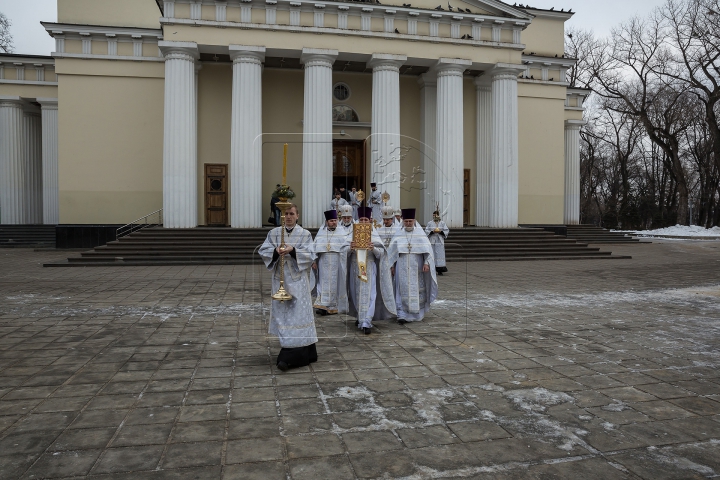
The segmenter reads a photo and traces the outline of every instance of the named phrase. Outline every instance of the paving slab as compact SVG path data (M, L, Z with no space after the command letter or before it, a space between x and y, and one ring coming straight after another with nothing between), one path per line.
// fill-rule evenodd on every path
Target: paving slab
M720 337L715 328L720 316L720 242L660 241L649 244L612 247L618 253L634 257L624 262L484 262L480 264L449 264L449 273L440 278L440 298L423 322L401 326L391 321L378 322L373 335L359 335L350 316L317 317L319 362L308 367L281 373L273 364L280 344L267 334L268 272L256 266L219 266L44 269L39 266L65 257L63 252L18 249L0 254L0 478L172 479L463 478L494 479L633 479L706 478L720 475Z

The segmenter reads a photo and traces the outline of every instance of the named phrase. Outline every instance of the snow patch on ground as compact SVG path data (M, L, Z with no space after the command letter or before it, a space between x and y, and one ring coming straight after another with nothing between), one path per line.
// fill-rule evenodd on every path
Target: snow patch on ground
M707 229L701 226L688 226L676 225L674 226L659 229L649 230L620 231L618 232L629 233L645 236L675 236L698 237L720 237L720 227L714 227Z
M544 412L548 407L564 403L573 402L574 398L569 395L562 392L556 392L550 391L544 388L537 387L532 389L522 389L505 392L504 395L509 398L521 409L528 412Z

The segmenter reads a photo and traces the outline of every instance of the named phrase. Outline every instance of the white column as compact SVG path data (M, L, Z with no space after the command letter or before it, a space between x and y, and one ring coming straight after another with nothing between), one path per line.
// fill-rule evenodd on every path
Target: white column
M50 225L59 224L59 190L58 167L58 98L38 98L37 102L41 104L42 114L42 175L43 223Z
M430 218L435 208L435 181L436 165L435 161L437 110L437 79L433 71L422 75L417 79L420 85L421 127L421 151L422 155L421 164L424 174L423 179L425 183L421 193L420 214L419 219L424 223Z
M484 227L489 226L489 196L491 153L492 123L492 89L488 77L475 77L476 93L476 159L477 189L476 220L475 225Z
M261 99L262 65L265 55L265 47L231 45L229 48L233 66L230 179L231 178L230 221L232 228L256 228L262 226L262 107Z
M304 48L301 55L301 62L304 66L304 110L303 125L302 206L301 219L304 227L320 227L324 220L323 212L327 210L332 194L332 67L338 50L312 49Z
M24 126L23 101L18 97L2 96L0 102L0 224L27 224L26 213L25 184L26 180L25 169L23 165L24 155L23 134Z
M406 56L385 54L373 54L367 66L373 70L372 87L371 160L371 181L376 183L380 192L386 192L390 194L390 205L400 207L400 178L403 166L401 159L399 67L407 60Z
M434 68L437 73L437 110L436 143L437 147L435 189L435 202L439 202L442 216L449 228L463 228L463 179L464 175L463 134L463 72L471 65L471 61L467 60L441 58Z
M515 228L518 224L518 113L517 75L523 71L523 67L509 64L499 64L489 73L492 80L492 130L489 198L489 226L496 228Z
M159 46L165 59L164 147L163 156L163 191L164 227L169 228L189 228L197 226L197 99L195 62L199 57L196 43L160 41Z
M564 223L567 225L575 225L579 224L580 218L580 129L586 122L579 120L565 120L565 191L564 214Z
M26 106L23 121L23 145L24 149L23 164L26 173L24 191L25 189L25 223L30 224L42 224L42 126L40 114L40 110L34 107Z

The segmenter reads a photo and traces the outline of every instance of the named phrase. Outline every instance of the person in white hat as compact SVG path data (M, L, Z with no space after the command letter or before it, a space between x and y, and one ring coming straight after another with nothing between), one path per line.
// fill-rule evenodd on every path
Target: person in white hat
M340 222L338 228L343 229L345 233L352 233L353 217L353 207L350 205L343 205L338 208L338 213L340 217Z
M403 222L402 209L398 208L394 210L394 225L398 228L403 228Z
M397 225L395 221L394 210L392 206L386 205L381 208L382 220L382 225L376 229L382 240L386 248L388 247L394 235L399 227Z

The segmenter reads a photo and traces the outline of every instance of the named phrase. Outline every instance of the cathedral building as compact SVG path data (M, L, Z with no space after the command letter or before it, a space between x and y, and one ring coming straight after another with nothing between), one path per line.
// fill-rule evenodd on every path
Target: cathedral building
M337 186L369 190L371 181L390 196L391 206L417 208L424 224L438 204L450 228L471 225L504 228L527 224L573 224L579 221L579 130L583 122L583 102L589 91L570 88L565 74L575 61L564 56L564 25L573 13L511 5L495 0L407 0L355 1L325 0L58 0L58 22L42 24L56 43L51 56L0 55L0 224L122 225L161 209L165 228L183 228L215 224L247 229L268 223L271 195L282 179L284 143L288 145L287 182L295 193L303 226L319 227Z

